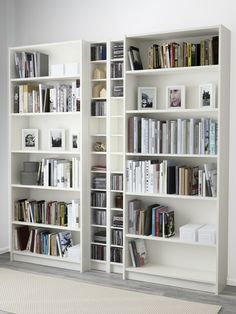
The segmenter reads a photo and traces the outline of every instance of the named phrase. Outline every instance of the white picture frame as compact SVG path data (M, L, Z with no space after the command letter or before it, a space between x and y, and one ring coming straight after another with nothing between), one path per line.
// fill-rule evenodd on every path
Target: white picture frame
M80 134L78 129L71 129L69 133L69 149L72 151L79 151L80 149Z
M39 132L38 129L22 129L22 150L38 150L38 143L39 141L38 136Z
M49 132L49 149L52 150L65 150L65 130L63 129L50 129Z
M167 86L166 89L166 105L167 109L185 109L185 86L183 85L174 85L170 86Z
M138 87L138 110L149 110L156 109L157 103L156 102L157 95L157 91L156 87Z
M208 84L203 84L199 85L199 108L216 108L216 85L213 83L206 83Z

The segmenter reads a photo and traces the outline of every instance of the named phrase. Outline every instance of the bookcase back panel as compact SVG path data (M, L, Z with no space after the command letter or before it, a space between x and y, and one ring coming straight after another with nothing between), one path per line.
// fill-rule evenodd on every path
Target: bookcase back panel
M110 101L110 114L112 118L112 116L123 115L124 105L124 101L125 100L121 99L112 98Z

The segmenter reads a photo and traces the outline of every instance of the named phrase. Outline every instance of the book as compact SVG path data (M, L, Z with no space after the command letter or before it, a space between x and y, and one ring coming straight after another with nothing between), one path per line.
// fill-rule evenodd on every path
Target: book
M73 246L73 243L71 231L62 231L58 233L58 240L59 246L58 246L59 248L60 246L59 251L63 257L67 256L67 252L68 248L69 247Z
M132 70L142 70L143 68L141 59L140 55L139 48L138 48L134 46L130 46L129 49L129 54L130 66Z
M21 226L16 229L17 231L17 235L18 245L20 250L26 250L28 242L30 232L29 231L29 227L27 226Z

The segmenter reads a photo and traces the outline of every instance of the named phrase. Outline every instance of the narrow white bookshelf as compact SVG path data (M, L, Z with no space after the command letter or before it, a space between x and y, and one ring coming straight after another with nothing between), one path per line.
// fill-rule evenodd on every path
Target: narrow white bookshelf
M125 130L125 209L125 256L123 278L139 280L219 293L226 284L227 270L227 235L228 155L229 145L228 141L229 97L230 32L222 25L210 27L152 34L126 36L125 43L125 62L126 66L125 79L125 113L126 117ZM150 160L160 164L166 162L168 166L174 165L176 171L184 165L189 168L205 169L205 165L213 164L217 174L217 195L209 195L205 192L201 195L189 195L188 190L177 190L176 185L173 189L179 193L169 194L156 192L152 193L145 187L146 191L141 191L142 187L133 181L133 187L129 182L132 171L129 165L143 166L145 161L151 164ZM134 146L131 139L133 135L128 133L132 128L132 123L140 123L140 128L144 130L145 123L152 120L163 122L167 125L167 132L175 132L168 129L173 121L181 121L182 125L191 123L182 121L198 121L217 124L218 128L213 135L218 151L210 154L206 145L203 153L198 146L195 153L184 147L182 151L175 152L175 144L168 142L166 147L162 142L156 152L146 151L145 142L137 126L136 136L141 136L140 143L137 137L138 146ZM150 235L144 235L140 229L130 233L131 215L130 202L138 199L141 203L141 208L146 208L154 204L165 206L174 211L175 227L175 235L169 238L153 236L153 227ZM179 237L179 228L184 224L214 224L216 232L216 242L208 244L184 241ZM144 266L134 267L135 262L130 254L132 245L138 240L143 241L148 258ZM215 104L200 107L200 84L206 88L206 84L211 84L212 90L216 87ZM188 55L188 59L177 60L178 64L171 54L174 49L184 49L188 45L197 49L203 53L199 60L194 54ZM139 87L143 88L143 96L149 87L155 88L156 96L156 103L149 108L143 107L138 95ZM185 102L178 107L172 107L168 97L171 89L181 89L184 85L181 96L185 95ZM132 50L139 53L143 69L131 69L130 55ZM207 45L215 44L218 40L219 45L211 55L203 54ZM162 60L158 59L161 46L170 49ZM171 136L175 133L167 133L167 137L171 142ZM182 138L183 134L177 133L177 139ZM149 147L154 150L154 146L148 142ZM204 129L204 143L207 143L205 138L206 134ZM186 141L193 135L186 135ZM160 69L156 66L160 60ZM147 137L153 135L145 133Z
M84 165L87 147L83 144L87 141L88 128L84 120L87 115L87 98L88 80L87 71L88 63L86 59L88 44L82 41L67 42L9 48L9 120L10 139L9 150L9 158L11 166L10 177L10 195L9 206L11 210L11 259L15 260L83 271L87 269L86 247L83 242L86 237L86 229L82 227L86 222L86 217L81 213L86 200L86 179ZM55 168L59 160L63 160L74 167L68 178L69 183L58 185L59 176L66 176L66 168ZM61 242L64 236L68 236L68 240L77 251L77 258L71 259L68 251L64 253ZM73 218L69 209L70 202L75 202L78 206L73 209ZM35 161L35 167L32 171L29 167L24 170L25 164L31 165ZM24 178L30 170L27 176L35 179L27 183ZM60 67L61 74L55 74L55 67ZM67 219L76 219L76 227ZM54 219L58 219L57 224L51 223ZM59 142L55 137L59 133ZM37 66L40 58L41 64ZM77 165L75 169L75 158ZM59 218L55 218L54 213ZM40 242L42 237L44 242ZM39 201L43 202L41 206Z

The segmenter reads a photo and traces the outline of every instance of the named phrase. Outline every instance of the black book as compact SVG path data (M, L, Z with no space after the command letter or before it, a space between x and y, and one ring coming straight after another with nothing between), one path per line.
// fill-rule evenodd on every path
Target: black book
M213 37L212 38L212 50L213 64L218 64L219 46L219 36L215 36Z
M174 214L174 210L166 212L163 213L164 221L163 220L164 226L164 232L163 237L170 237L175 235L175 225Z
M29 227L27 226L21 226L23 227L18 227L17 230L17 234L19 246L20 250L26 250L27 245L29 237Z
M133 68L135 70L142 70L143 68L141 59L140 55L139 48L133 46L129 46L131 47L129 48L131 60L130 61L132 62L131 66L131 70Z
M19 113L19 86L17 85L15 86L14 87L14 105L13 112L15 113Z
M167 194L175 194L176 192L176 167L174 166L168 166L167 169Z

